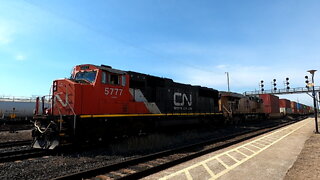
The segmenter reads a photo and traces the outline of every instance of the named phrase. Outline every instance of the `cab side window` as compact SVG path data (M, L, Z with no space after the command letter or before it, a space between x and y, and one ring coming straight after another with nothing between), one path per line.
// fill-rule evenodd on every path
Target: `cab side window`
M124 74L122 77L122 86L125 86L126 84L126 78Z
M115 85L119 85L120 84L119 81L119 76L117 75L111 74L110 77L110 84Z
M107 82L107 74L104 70L102 73L102 79L101 77L102 84L106 84Z

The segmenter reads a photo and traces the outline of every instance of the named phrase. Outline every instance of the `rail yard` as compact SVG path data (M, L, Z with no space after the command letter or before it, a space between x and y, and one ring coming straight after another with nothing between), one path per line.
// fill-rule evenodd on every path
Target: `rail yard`
M7 0L0 3L0 180L19 180L23 179L48 180L76 179L83 180L137 179L148 180L293 180L320 180L320 132L319 128L320 94L320 22L320 1L283 0L279 1L231 0L226 1L210 0L166 0L129 0L63 1Z
M221 178L232 179L230 173L240 173L247 170L245 166L242 170L232 171L241 168L241 165L252 161L252 157L262 152L311 122L310 118L314 113L313 107L278 97L272 94L244 95L239 93L220 91L210 88L178 83L170 79L153 76L136 72L114 69L110 66L102 65L83 64L74 67L70 78L54 80L51 95L36 98L32 100L4 99L0 102L3 129L1 133L0 154L1 178L8 179L138 179L212 179ZM283 179L288 168L282 170L279 177ZM293 164L295 158L291 157L289 165ZM219 152L224 152L224 148L228 150L224 153L215 155ZM274 136L282 131L284 135ZM30 108L30 103L35 106Z

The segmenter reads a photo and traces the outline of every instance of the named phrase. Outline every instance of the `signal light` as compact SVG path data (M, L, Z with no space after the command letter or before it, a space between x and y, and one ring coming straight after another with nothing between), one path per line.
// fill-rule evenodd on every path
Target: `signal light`
M274 90L276 91L277 89L275 86Z
M286 89L289 90L290 89L289 85L290 83L289 82L289 78L287 76L286 80L286 84L285 82L286 86Z
M263 83L265 82L263 80L259 81L261 82L260 85L261 91L264 91L264 87L263 89L264 85Z
M304 82L308 84L310 82L307 80Z

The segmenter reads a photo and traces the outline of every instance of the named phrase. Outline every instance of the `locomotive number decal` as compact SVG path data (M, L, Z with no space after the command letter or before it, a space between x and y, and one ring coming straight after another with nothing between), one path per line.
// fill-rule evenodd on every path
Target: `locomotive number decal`
M188 94L188 95L184 93L175 92L173 96L174 100L174 110L192 110L192 94Z
M107 95L114 96L121 96L123 91L123 89L115 88L107 88L109 87L105 88L105 95L106 95L109 96Z

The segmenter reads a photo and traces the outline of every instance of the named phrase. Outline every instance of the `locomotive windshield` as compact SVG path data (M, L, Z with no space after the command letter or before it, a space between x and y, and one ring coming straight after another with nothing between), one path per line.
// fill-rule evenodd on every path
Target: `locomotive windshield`
M91 83L95 81L96 75L96 71L86 71L82 72L78 72L75 77L75 80L82 80L87 81Z

